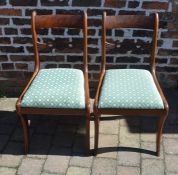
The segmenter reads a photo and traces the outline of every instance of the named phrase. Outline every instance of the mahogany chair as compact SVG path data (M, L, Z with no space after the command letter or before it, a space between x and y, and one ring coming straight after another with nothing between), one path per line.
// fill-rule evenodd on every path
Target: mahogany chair
M156 77L156 68L155 61L157 42L157 35L158 31L159 19L158 14L147 16L129 15L107 16L106 17L106 13L103 13L102 26L102 59L100 76L97 90L94 103L95 129L95 154L97 154L98 145L99 129L99 119L102 114L116 115L135 116L157 116L159 117L157 129L156 148L156 152L159 157L160 154L160 144L163 126L169 111L169 107L165 97L163 93ZM150 64L150 71L142 69L114 69L106 70L105 66L106 64L106 46L108 45L106 41L106 29L112 29L114 28L131 28L148 29L153 31L152 42L152 46Z
M32 12L32 33L34 49L35 59L35 68L32 77L22 93L16 103L16 108L17 112L20 117L24 133L24 145L26 155L29 149L29 130L27 114L32 114L39 115L37 114L52 115L64 115L81 116L85 116L86 122L86 139L85 143L87 153L89 153L90 147L90 100L89 95L88 72L88 55L87 44L88 46L87 35L88 35L87 30L88 25L87 22L87 14L85 13L82 15L36 15L36 12ZM78 69L66 68L62 68L40 69L40 58L37 45L37 30L43 28L74 28L83 29L83 71Z

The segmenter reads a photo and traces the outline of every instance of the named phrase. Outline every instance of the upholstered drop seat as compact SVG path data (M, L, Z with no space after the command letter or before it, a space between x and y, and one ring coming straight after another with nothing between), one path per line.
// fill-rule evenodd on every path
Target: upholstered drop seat
M84 78L83 73L82 71L77 69L63 68L55 68L53 69L41 69L33 81L23 98L21 104L22 107L45 108L65 108L80 109L84 109L85 107L84 83Z
M161 97L156 87L152 76L150 72L146 70L138 69L112 69L110 70L106 70L105 76L103 82L99 99L99 103L98 108L109 108L130 109L164 109L164 105Z

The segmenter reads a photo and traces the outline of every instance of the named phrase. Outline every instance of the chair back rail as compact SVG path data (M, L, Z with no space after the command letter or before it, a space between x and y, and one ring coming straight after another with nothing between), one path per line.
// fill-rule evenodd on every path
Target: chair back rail
M151 56L150 65L150 71L153 73L155 73L155 60L157 43L157 39L159 24L159 18L157 13L153 14L149 16L137 15L124 15L112 16L108 16L107 17L106 12L103 13L102 24L102 47L102 57L101 72L105 71L106 59L106 48L107 44L106 39L106 31L107 29L122 28L131 28L146 29L151 30L153 31L152 42Z
M75 28L81 28L82 30L83 26L83 17L80 15L40 15L35 17L35 25L36 29L45 28L68 28L66 27Z
M88 24L87 23L87 13L86 15L85 11L83 15L37 15L36 12L33 12L32 15L32 33L34 49L35 59L35 70L37 70L37 72L40 68L40 63L38 47L37 36L37 30L39 29L46 28L44 29L53 28L76 28L83 29L83 55L84 71L87 71L88 69L87 67L88 61L87 57L88 53L88 49L87 47L88 43L87 36L88 38L87 28Z

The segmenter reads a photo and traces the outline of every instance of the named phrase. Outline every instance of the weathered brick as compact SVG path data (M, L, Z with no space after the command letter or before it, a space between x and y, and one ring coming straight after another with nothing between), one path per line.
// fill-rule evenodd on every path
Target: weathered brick
M26 69L27 70L28 68L28 64L24 63L16 63L15 65L16 69L24 69L22 70Z
M168 2L153 2L145 1L144 3L143 1L142 8L145 9L160 9L167 10L168 8Z
M16 25L25 25L26 24L30 25L31 23L31 19L19 18L13 18L13 23Z
M21 9L0 9L0 15L11 16L22 16L22 12Z
M67 6L68 5L68 1L70 0L64 0L60 1L56 0L51 1L49 0L42 0L41 3L42 5L47 6Z
M72 6L100 6L101 2L100 0L87 0L83 1L77 0L73 0L72 2Z
M104 6L107 7L120 8L125 7L126 3L125 1L121 1L111 0L105 0Z
M13 39L13 43L16 44L16 43L19 44L23 44L32 43L32 38L28 37L14 37Z
M162 38L173 38L177 39L178 37L178 35L177 31L169 31L167 32L162 32L161 35Z
M0 44L10 44L11 43L10 38L5 37L1 37L0 40Z
M15 28L4 28L4 31L6 35L17 35L18 33L17 29Z
M130 8L137 8L139 6L140 2L138 1L129 1L128 6Z
M33 11L34 11L38 14L36 15L45 15L52 14L52 10L47 9L49 10L45 9L37 9L33 10L29 9L26 9L25 14L27 16L31 16Z
M8 59L7 55L0 55L0 62L8 61Z
M107 15L114 15L117 13L113 10L111 9L107 10L109 9L101 9L103 10L99 9L89 9L88 8L87 13L89 16L93 16L102 15L104 11L105 12L106 12Z
M9 19L7 18L0 18L0 25L5 25L9 24Z
M100 175L98 174L106 175L110 174L111 175L115 175L116 173L116 161L112 159L98 158L96 158L93 163L92 174L93 175Z
M13 63L2 63L2 68L5 70L14 69L14 67Z
M123 63L130 63L128 62L132 63L135 63L140 62L140 58L134 57L117 57L116 60L116 62Z
M37 4L37 0L28 0L24 1L18 0L10 0L10 4L14 6L36 6Z
M4 53L22 53L24 50L25 49L21 46L16 47L10 46L0 46L0 51Z

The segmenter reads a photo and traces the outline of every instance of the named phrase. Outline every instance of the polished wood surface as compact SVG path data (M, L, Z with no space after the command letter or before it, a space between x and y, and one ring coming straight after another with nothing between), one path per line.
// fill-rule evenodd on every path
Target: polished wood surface
M25 152L27 155L29 148L29 131L27 115L30 114L39 115L37 114L50 115L72 115L85 116L86 120L86 137L85 141L86 151L88 155L90 148L90 97L89 93L88 70L88 26L87 15L84 11L83 15L37 15L35 11L32 14L32 24L31 22L32 30L33 44L34 48L35 66L33 74L30 80L20 96L16 103L16 110L18 114L20 117L24 133L24 144ZM83 29L83 67L84 79L85 101L85 109L61 109L43 108L39 108L21 107L21 102L23 98L24 95L37 75L40 69L40 61L38 49L37 44L37 29L44 28L78 28Z
M156 66L155 61L156 55L157 39L159 24L159 18L157 13L154 14L150 16L132 15L106 16L106 12L103 13L102 24L102 37L101 41L102 47L102 58L100 76L96 94L94 104L95 127L95 154L97 154L99 135L99 119L102 114L116 115L135 116L158 116L159 120L157 130L157 135L156 144L157 142L156 152L159 157L160 153L160 145L163 126L168 114L169 108L167 101L159 84L156 75ZM153 30L152 45L151 55L150 66L150 71L152 75L155 84L161 97L164 104L164 109L160 110L152 109L112 109L114 108L100 109L98 108L99 98L102 86L102 83L105 75L106 65L106 29L112 29L114 28L130 28L151 29Z

